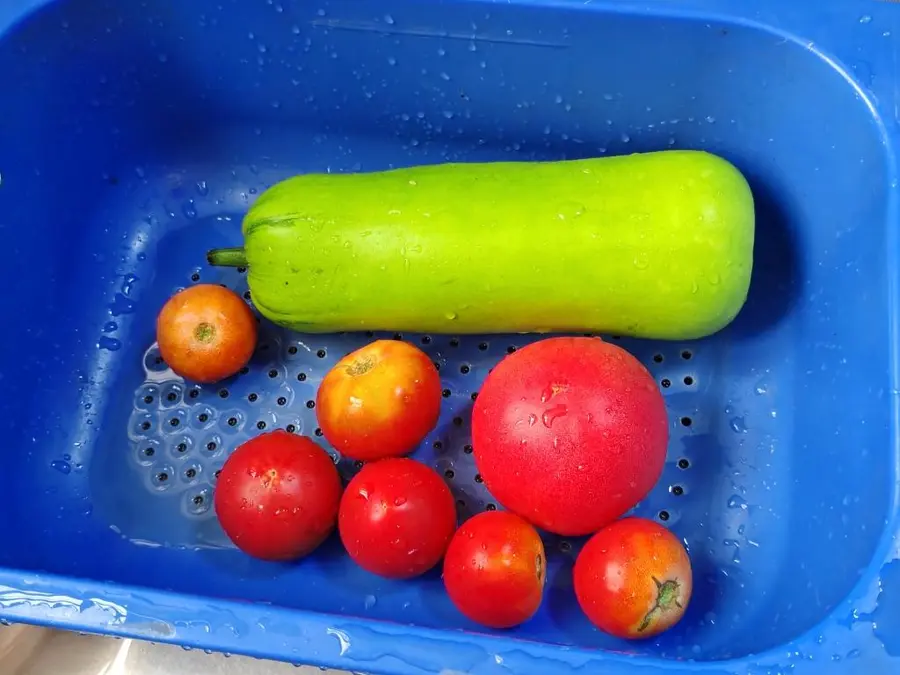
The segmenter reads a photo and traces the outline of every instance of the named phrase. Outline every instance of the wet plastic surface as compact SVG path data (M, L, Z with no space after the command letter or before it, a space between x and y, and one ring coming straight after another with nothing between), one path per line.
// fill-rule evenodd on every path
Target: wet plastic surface
M900 653L900 590L895 559L897 451L895 61L900 9L885 3L837 3L825 21L809 10L746 2L716 8L693 3L441 2L294 2L90 3L80 0L47 4L31 0L0 8L0 82L5 113L0 129L0 230L7 248L2 416L7 507L0 522L0 615L25 620L370 672L647 672L693 670L721 673L889 671ZM549 582L542 610L514 632L486 633L463 619L449 604L436 571L415 582L389 583L355 569L335 539L299 566L278 566L249 560L227 544L209 509L216 470L233 447L264 426L315 435L314 387L331 363L369 336L303 336L263 324L261 347L248 372L212 388L183 383L156 360L153 347L155 314L174 289L204 280L244 289L242 274L205 267L206 249L239 243L239 222L248 204L267 186L296 172L369 170L447 160L556 159L668 148L710 149L734 162L751 181L758 213L755 271L749 301L734 325L710 339L688 343L622 342L649 366L665 392L673 434L664 478L637 512L662 520L687 543L695 568L695 597L682 624L653 642L625 643L601 635L579 614L571 587L571 566L581 541L549 538ZM492 363L530 338L402 335L434 355L448 391L440 425L415 456L440 468L467 515L491 504L467 451L470 399ZM13 25L26 6L47 5Z

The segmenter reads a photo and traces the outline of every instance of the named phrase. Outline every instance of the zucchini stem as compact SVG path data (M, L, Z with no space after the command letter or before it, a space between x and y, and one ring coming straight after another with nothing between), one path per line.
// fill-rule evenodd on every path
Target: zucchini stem
M247 267L247 261L245 252L242 247L229 248L215 249L208 251L207 260L209 264L215 266L238 267Z

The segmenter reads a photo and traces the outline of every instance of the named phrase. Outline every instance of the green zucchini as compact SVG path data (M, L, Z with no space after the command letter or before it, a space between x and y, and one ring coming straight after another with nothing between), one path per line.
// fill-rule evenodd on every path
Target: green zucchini
M246 265L253 302L262 314L274 322L302 332L381 330L442 333L557 332L599 332L659 339L699 338L720 330L736 316L746 299L751 275L754 234L754 201L745 179L734 166L719 157L700 151L664 151L626 156L547 162L462 163L424 166L369 173L303 175L289 178L267 189L250 208L242 224L244 248L209 251L211 265Z

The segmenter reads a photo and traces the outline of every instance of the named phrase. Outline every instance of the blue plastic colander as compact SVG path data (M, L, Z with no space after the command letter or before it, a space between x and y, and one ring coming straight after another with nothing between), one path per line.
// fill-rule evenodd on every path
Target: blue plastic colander
M900 671L900 550L897 546L898 302L897 122L900 117L900 3L833 0L825 5L773 0L511 0L182 0L4 0L0 5L0 231L4 274L0 422L5 504L0 517L0 616L21 621L376 673L656 674L702 672L714 675L893 673ZM572 589L572 564L582 541L548 538L549 578L543 606L533 620L511 631L490 632L468 622L450 605L437 570L410 583L381 580L353 566L335 537L299 565L255 562L230 546L210 510L217 470L237 444L264 429L285 428L315 437L314 388L332 363L370 335L306 336L263 324L259 350L247 372L213 387L180 381L156 356L155 315L171 292L202 280L246 290L243 274L206 267L206 249L240 243L240 218L262 189L298 171L350 172L446 161L557 159L699 147L726 157L742 170L754 191L758 213L754 276L748 303L731 327L705 340L681 343L621 342L647 364L667 396L672 438L662 481L636 512L666 523L690 548L696 587L687 615L675 629L651 641L622 642L597 632L578 609ZM441 422L415 455L443 473L464 516L491 507L491 497L475 476L468 425L472 396L495 361L531 337L396 335L422 346L440 365L446 391Z

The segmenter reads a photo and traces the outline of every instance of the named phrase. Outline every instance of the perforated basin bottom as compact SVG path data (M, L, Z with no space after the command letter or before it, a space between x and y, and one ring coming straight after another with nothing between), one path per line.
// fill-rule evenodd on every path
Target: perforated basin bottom
M748 177L757 205L757 242L750 298L734 324L710 339L689 343L621 342L647 365L666 396L672 433L664 476L636 512L663 522L687 543L695 569L695 593L683 623L656 640L624 644L592 629L575 604L570 569L581 541L548 537L549 581L539 615L506 637L671 659L720 660L777 648L814 628L846 597L868 568L890 507L894 469L891 440L892 384L888 203L892 167L884 131L850 81L805 45L746 25L611 11L627 4L378 1L113 3L67 0L44 8L0 39L4 122L0 127L0 223L5 239L3 455L7 507L0 522L0 564L12 579L54 572L80 598L80 578L141 589L163 589L201 599L223 598L328 614L322 621L355 625L359 618L399 623L414 642L425 628L480 631L450 606L437 570L411 582L387 582L358 570L333 537L315 555L297 565L261 564L228 546L210 510L216 471L239 442L260 431L281 427L316 438L315 409L308 407L320 377L339 356L377 336L303 336L262 324L260 348L247 372L217 386L197 388L175 379L153 353L155 315L176 288L203 281L244 289L241 273L205 267L207 249L240 244L239 225L248 205L263 188L294 173L362 171L442 161L562 159L674 148L704 148L730 159ZM439 362L447 394L440 424L415 455L438 468L455 493L463 516L492 506L468 451L471 398L496 360L533 337L406 335ZM153 616L197 637L209 628L214 645L290 658L294 646L272 635L294 636L308 614L268 631L265 645L240 617L211 627L176 612L176 601ZM121 618L107 606L84 604L76 615L114 622ZM0 609L32 601L17 591L0 595ZM298 658L316 656L318 646L297 642ZM357 639L353 664L365 664ZM470 645L480 667L483 647Z

